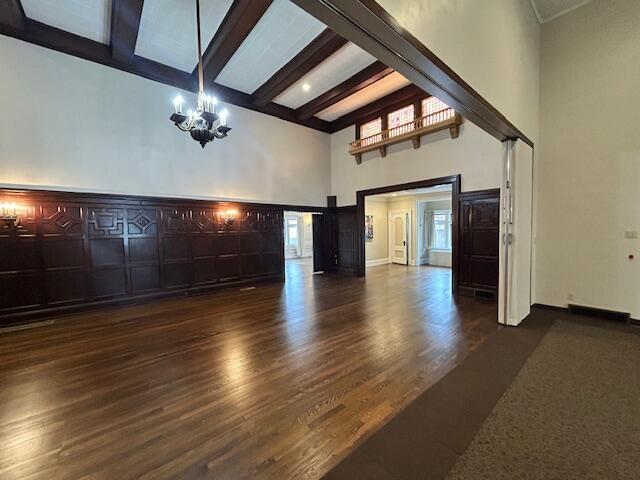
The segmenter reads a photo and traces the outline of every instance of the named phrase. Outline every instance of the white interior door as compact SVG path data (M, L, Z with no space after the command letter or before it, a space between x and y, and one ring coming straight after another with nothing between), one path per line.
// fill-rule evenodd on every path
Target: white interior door
M407 221L407 216L406 212L398 213L391 212L390 215L390 257L392 262L397 264L408 265Z

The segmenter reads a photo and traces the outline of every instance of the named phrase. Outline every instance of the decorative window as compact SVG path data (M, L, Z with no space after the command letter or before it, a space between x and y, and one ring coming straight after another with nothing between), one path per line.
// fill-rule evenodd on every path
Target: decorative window
M414 105L412 104L387 114L388 116L388 122L389 136L391 137L409 132L413 130L414 126L413 122L414 118Z
M430 238L429 246L433 249L451 250L452 212L451 210L436 210L431 213Z
M363 146L372 144L381 141L382 122L382 118L379 117L360 126L360 137L362 140L362 144Z
M432 96L422 100L422 114L425 118L422 125L426 126L450 119L455 116L455 111L442 101L435 97Z

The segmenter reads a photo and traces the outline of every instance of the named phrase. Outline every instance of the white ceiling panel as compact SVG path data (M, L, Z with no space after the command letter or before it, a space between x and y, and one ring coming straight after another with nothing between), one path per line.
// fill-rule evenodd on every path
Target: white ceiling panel
M350 42L330 56L298 81L273 100L274 102L291 108L297 108L346 80L369 65L375 62L375 58L354 44Z
M195 0L144 0L142 15L136 47L135 54L191 73L197 65L197 41L195 11ZM202 46L203 54L232 4L232 0L206 0L201 3L201 22Z
M372 102L411 83L411 82L397 72L393 72L380 80L335 104L318 113L316 116L327 121L332 121L348 113Z
M297 54L326 28L323 24L288 0L275 0L218 76L216 82L229 87L251 94Z
M544 23L565 14L590 2L592 0L531 0L531 4L537 16L540 23Z
M21 0L25 15L29 18L65 31L106 44L110 43L110 32L111 0Z

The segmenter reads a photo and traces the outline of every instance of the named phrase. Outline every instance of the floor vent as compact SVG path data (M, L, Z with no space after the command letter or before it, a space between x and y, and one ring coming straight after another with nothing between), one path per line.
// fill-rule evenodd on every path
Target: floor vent
M628 313L608 310L584 306L578 305L569 304L568 307L570 312L576 314L588 316L601 318L614 321L626 323L630 321L630 314Z
M475 298L491 299L495 298L495 296L494 292L485 290L480 290L476 289L474 293Z

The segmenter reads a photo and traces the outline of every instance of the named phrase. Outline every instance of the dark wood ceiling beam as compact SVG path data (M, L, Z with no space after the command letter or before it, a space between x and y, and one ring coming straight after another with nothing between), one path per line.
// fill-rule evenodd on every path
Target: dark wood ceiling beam
M347 40L337 35L329 29L326 29L319 35L290 61L279 70L266 82L253 93L254 103L257 105L265 105L276 97L335 52L347 43Z
M111 40L112 57L118 62L131 63L133 58L141 19L144 0L112 0L111 32L110 36Z
M22 30L24 27L24 23L26 18L20 0L2 0L0 3L0 24L16 30Z
M206 84L206 90L211 92L221 101L263 113L292 122L296 123L328 133L331 127L330 122L325 121L315 117L304 120L298 119L295 114L295 110L272 102L262 106L254 104L252 96L243 92L218 84L214 82L210 82Z
M340 84L296 109L296 115L301 119L306 119L310 118L317 113L346 98L364 88L378 81L393 72L391 68L386 66L382 62L376 61Z
M388 111L408 105L416 101L429 97L430 95L415 85L411 84L406 86L342 116L331 122L330 133L334 133L354 124L366 122L381 115L381 112Z
M0 34L5 35L44 47L127 72L181 89L197 93L197 84L196 77L190 73L134 55L130 63L118 61L112 57L110 46L26 18L24 22L24 28L20 30L0 24ZM318 130L328 132L330 127L329 122L314 118L304 121L297 120L293 109L271 103L264 106L258 106L254 104L250 95L213 83L208 83L208 89L222 101L263 113ZM171 110L168 103L167 118Z
M203 55L204 78L213 82L255 26L271 4L273 0L234 0L234 1ZM198 71L196 66L194 74Z
M290 0L322 22L338 34L351 41L425 90L441 99L465 117L501 141L518 138L533 147L533 142L494 107L423 44L405 29L374 0Z

